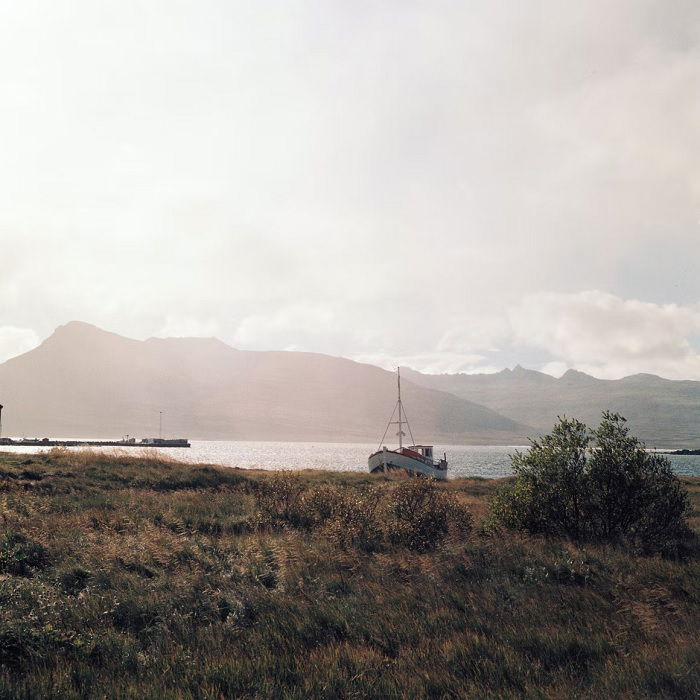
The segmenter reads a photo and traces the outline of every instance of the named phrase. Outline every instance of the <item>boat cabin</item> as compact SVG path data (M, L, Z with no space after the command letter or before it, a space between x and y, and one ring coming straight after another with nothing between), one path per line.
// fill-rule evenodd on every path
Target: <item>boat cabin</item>
M405 455L412 458L417 459L429 464L433 464L433 446L421 445L413 445L408 447L404 447L400 449L401 454Z
M424 457L428 459L433 459L433 446L423 445L415 445L407 447L412 451L417 452Z

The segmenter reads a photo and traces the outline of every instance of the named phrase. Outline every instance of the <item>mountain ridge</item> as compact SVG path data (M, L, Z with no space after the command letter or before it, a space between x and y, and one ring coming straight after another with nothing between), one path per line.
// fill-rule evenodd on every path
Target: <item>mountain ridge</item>
M151 338L137 341L79 321L62 325L36 348L0 365L0 402L5 403L4 434L61 437L120 437L125 434L147 437L157 433L159 411L164 410L167 435L196 439L372 441L380 437L395 403L396 375L372 365L316 353L238 350L215 338ZM523 441L532 431L531 427L449 393L404 382L404 393L416 437L439 443L510 444Z
M569 370L557 379L536 370L504 371L492 374L424 374L408 368L403 372L408 379L422 386L446 391L488 407L516 421L526 421L540 432L548 432L560 414L581 419L591 427L597 426L604 410L616 411L626 417L633 432L649 445L656 447L696 447L700 442L700 382L693 380L673 380L646 373L633 374L616 380L596 378L578 370Z

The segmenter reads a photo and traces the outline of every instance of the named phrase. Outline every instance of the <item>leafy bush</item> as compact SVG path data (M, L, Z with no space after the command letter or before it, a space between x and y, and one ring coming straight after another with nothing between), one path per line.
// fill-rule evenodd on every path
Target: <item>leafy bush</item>
M598 539L615 540L628 536L642 543L645 549L654 550L666 549L691 535L686 520L690 512L689 496L679 480L672 472L668 461L664 456L648 453L637 439L630 435L624 419L617 414L606 413L599 428L594 433L596 448L590 460L589 480L591 488L589 503L589 517L592 534Z
M530 451L511 456L516 478L498 493L491 503L491 515L495 521L509 528L605 542L631 541L647 551L669 551L691 535L685 519L689 514L688 495L664 456L647 452L638 439L630 435L625 419L617 413L604 412L600 427L590 432L586 425L576 420L561 418L549 436L532 441Z

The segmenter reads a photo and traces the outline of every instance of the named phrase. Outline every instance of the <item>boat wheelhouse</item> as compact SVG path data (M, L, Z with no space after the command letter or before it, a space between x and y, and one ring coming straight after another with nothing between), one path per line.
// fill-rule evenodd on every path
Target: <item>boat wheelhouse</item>
M397 371L398 399L384 434L380 442L380 448L369 456L368 467L370 473L386 472L398 470L404 470L410 475L414 476L419 475L428 476L442 480L446 479L448 464L445 454L442 459L434 459L432 445L413 444L403 447L403 439L406 435L403 430L404 424L408 429L411 441L414 442L412 432L402 403L401 394L400 369ZM399 448L391 450L382 444L391 425L398 425Z

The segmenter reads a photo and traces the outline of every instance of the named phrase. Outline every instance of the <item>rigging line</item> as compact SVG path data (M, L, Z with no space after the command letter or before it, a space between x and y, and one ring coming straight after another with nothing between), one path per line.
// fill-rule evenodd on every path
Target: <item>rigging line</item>
M383 443L390 426L392 424L392 420L396 412L396 409L398 405L398 402L397 402L390 417L389 423L388 423L384 433L380 441L379 445L377 449L378 450L380 449Z
M411 439L411 444L415 445L416 444L413 436L412 433L411 427L405 410L405 407L403 407L403 411L405 420L404 421L407 425Z

